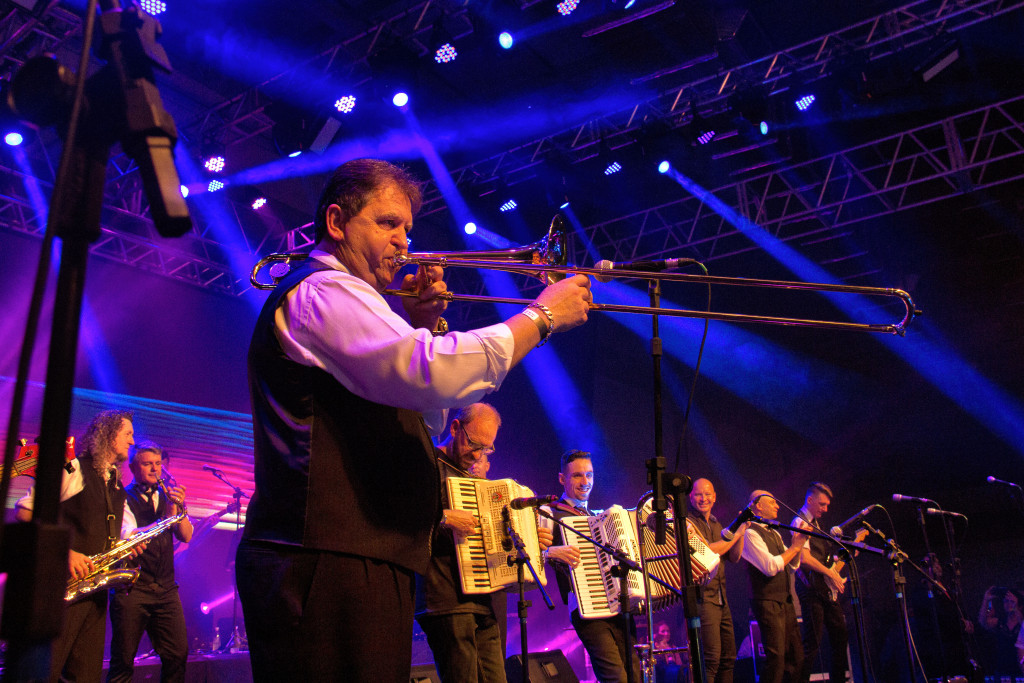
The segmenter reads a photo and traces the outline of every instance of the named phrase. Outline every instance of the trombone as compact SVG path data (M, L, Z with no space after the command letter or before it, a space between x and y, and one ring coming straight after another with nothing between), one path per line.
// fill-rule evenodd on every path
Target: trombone
M590 310L611 313L627 313L814 328L863 331L904 336L908 325L921 313L906 290L888 288L676 273L602 269L566 265L565 230L561 215L555 215L547 236L532 244L508 250L453 252L431 252L400 254L395 257L397 264L502 270L538 278L547 286L569 275L582 274L595 277L601 281L613 278L640 279L804 291L827 292L894 298L903 303L904 315L900 321L887 323L862 323L837 320L806 319L749 314L598 303L590 303ZM253 287L272 290L288 271L287 265L307 257L304 253L269 254L258 262L251 273ZM449 302L462 301L528 305L532 300L528 299L445 293L439 296ZM259 271L270 264L271 283L263 282L257 278ZM388 289L383 294L403 296L416 296L411 292Z

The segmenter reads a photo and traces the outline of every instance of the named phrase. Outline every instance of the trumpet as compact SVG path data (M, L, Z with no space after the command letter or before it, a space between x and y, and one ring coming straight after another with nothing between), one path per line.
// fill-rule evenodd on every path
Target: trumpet
M184 499L179 503L172 498L167 489L167 485L177 487L177 482L166 468L162 468L163 476L156 481L158 487L168 503L173 503L178 504L183 515L187 515L187 508Z
M552 221L547 236L532 244L508 250L398 254L395 259L399 265L416 265L500 270L535 277L547 285L571 275L582 274L607 279L614 278L680 282L713 285L821 292L892 298L899 300L904 310L901 320L885 323L865 323L840 320L807 319L738 313L610 304L594 302L589 305L592 311L692 318L730 322L751 323L885 333L904 336L908 325L921 313L908 293L903 289L691 274L672 272L653 272L629 270L610 270L566 265L565 230L561 216L557 215ZM272 290L288 271L287 265L308 256L301 253L268 254L255 265L250 278L254 287ZM449 302L462 301L529 305L531 299L459 294L446 292L438 296ZM272 283L259 281L257 274L269 264ZM382 293L400 296L417 296L411 292L387 289Z

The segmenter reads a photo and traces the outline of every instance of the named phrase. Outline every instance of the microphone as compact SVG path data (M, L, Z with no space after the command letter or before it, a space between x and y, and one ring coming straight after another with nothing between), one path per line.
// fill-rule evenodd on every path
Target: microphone
M966 520L968 518L966 516L960 513L933 508L926 508L924 512L929 515L938 516L951 516L958 517L962 518Z
M854 525L868 515L874 508L878 507L878 504L871 504L842 523L831 528L830 533L834 536L843 536L846 529Z
M910 496L898 494L893 494L892 499L896 502L901 502L905 501L910 502L926 503L930 503L934 504L936 502L930 499Z
M599 270L610 271L618 270L652 272L658 272L677 269L681 265L698 262L694 259L684 258L670 258L672 259L648 260L640 260L628 262L614 262L607 260L601 260L596 263L594 268ZM614 278L610 275L595 275L595 279L599 282L609 282Z
M559 496L547 495L548 496L525 497L512 499L508 505L509 509L520 510L525 508L536 507L557 503L560 498Z
M723 528L721 532L721 538L726 541L731 541L739 527L746 522L754 519L753 507L752 503L738 513L737 517L733 521L727 528Z
M221 470L205 463L202 467L203 471L208 471L217 476L221 474Z
M1018 489L1022 489L1020 485L1013 482L1008 481L997 478L993 476L988 476L986 481L990 483L996 483L1014 487Z

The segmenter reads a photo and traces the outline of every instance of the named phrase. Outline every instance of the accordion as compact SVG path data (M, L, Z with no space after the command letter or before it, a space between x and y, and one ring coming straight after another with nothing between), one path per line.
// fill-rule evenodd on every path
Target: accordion
M503 513L513 498L533 496L533 491L511 479L489 480L448 476L447 481L450 508L471 511L479 520L479 528L466 536L456 535L456 554L462 589L465 594L478 594L491 593L516 587L518 574L515 562L518 555L505 531ZM512 528L523 540L527 553L542 585L547 585L537 534L537 512L532 508L513 510L508 508ZM532 573L526 572L527 582L533 583Z
M646 523L652 509L649 495L640 507L639 519L643 522L639 539L637 532L637 511L614 506L595 516L566 517L561 520L576 530L618 550L639 566L642 550L648 573L677 590L681 589L679 566L676 554L678 535L670 518L664 545L655 544L655 531ZM611 572L616 563L611 555L571 532L565 532L566 543L580 549L581 561L571 572L571 581L579 603L581 617L591 619L603 618L620 614L624 608L631 612L641 609L645 597L642 576L637 572L628 572L625 597L621 597L622 581ZM711 550L696 531L687 523L693 581L703 586L713 578L719 566L719 556ZM650 581L651 606L656 612L679 600L678 594L655 581Z

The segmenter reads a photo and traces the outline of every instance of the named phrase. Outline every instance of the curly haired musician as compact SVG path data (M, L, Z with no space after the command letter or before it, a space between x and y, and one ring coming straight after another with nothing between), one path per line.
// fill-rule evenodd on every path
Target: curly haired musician
M706 678L710 683L732 683L737 651L735 641L733 623L725 589L725 567L720 567L714 578L703 589L703 599L700 605L701 630ZM713 485L706 477L695 480L689 496L687 515L696 530L705 540L712 551L732 562L738 562L742 555L744 544L744 534L750 522L740 526L729 541L721 539L722 525L711 512L716 502L716 493Z
M133 440L132 412L109 409L97 415L88 426L81 441L82 453L63 473L60 499L59 520L71 528L71 541L68 560L69 575L75 578L83 578L96 569L89 557L108 551L119 538L126 492L120 482L119 466L127 459ZM99 681L102 673L107 601L107 590L97 590L68 604L60 636L52 644L50 681L57 681L62 675L72 680ZM34 497L34 488L16 503L16 518L21 521L31 521Z
M176 525L149 541L145 550L139 557L140 574L132 588L113 591L110 613L112 629L110 668L107 682L123 682L132 680L135 656L144 630L147 634L161 661L161 682L184 681L188 650L185 618L175 579L173 536L186 543L191 540L193 528L187 514ZM134 479L126 488L126 498L121 537L128 538L136 529L148 526L160 519L177 515L184 501L185 487L165 487L170 500L160 490L159 483L163 476L164 449L152 441L142 441L133 451L128 461Z
M444 429L446 408L470 404L499 387L510 369L552 331L567 330L584 323L591 298L588 278L577 275L545 288L533 306L499 324L467 332L444 333L440 316L446 305L441 267L421 267L400 286L415 296L402 299L412 324L393 312L382 294L399 273L398 255L408 252L407 234L422 200L418 185L407 172L383 160L359 159L343 163L328 179L314 219L318 244L304 263L284 277L267 301L257 321L248 356L254 430L255 492L247 510L245 531L237 553L236 571L255 681L308 680L407 682L412 650L415 574L427 571L430 560L430 538L440 515L434 448L429 436Z
M801 565L796 574L795 588L801 606L802 624L802 642L805 656L801 682L808 683L819 653L823 628L827 631L831 656L830 663L830 681L844 682L846 678L848 636L847 627L843 610L837 598L845 590L845 579L834 570L830 561L833 550L829 541L811 536L809 542L802 548ZM831 488L822 482L813 482L807 490L804 503L792 525L797 527L797 519L811 525L817 530L821 530L819 521L828 510L833 497Z
M570 570L580 563L580 550L565 543L562 527L555 526L553 544L544 554L555 569L562 598L571 611L571 623L590 657L595 676L602 683L627 683L626 661L628 656L634 668L633 681L641 681L639 658L634 650L627 655L621 616L593 619L581 618L577 598L571 591ZM571 450L562 454L559 481L565 490L559 502L546 509L557 519L575 515L591 515L597 513L588 509L588 502L594 483L594 471L590 452ZM636 636L634 622L630 619L634 643Z

